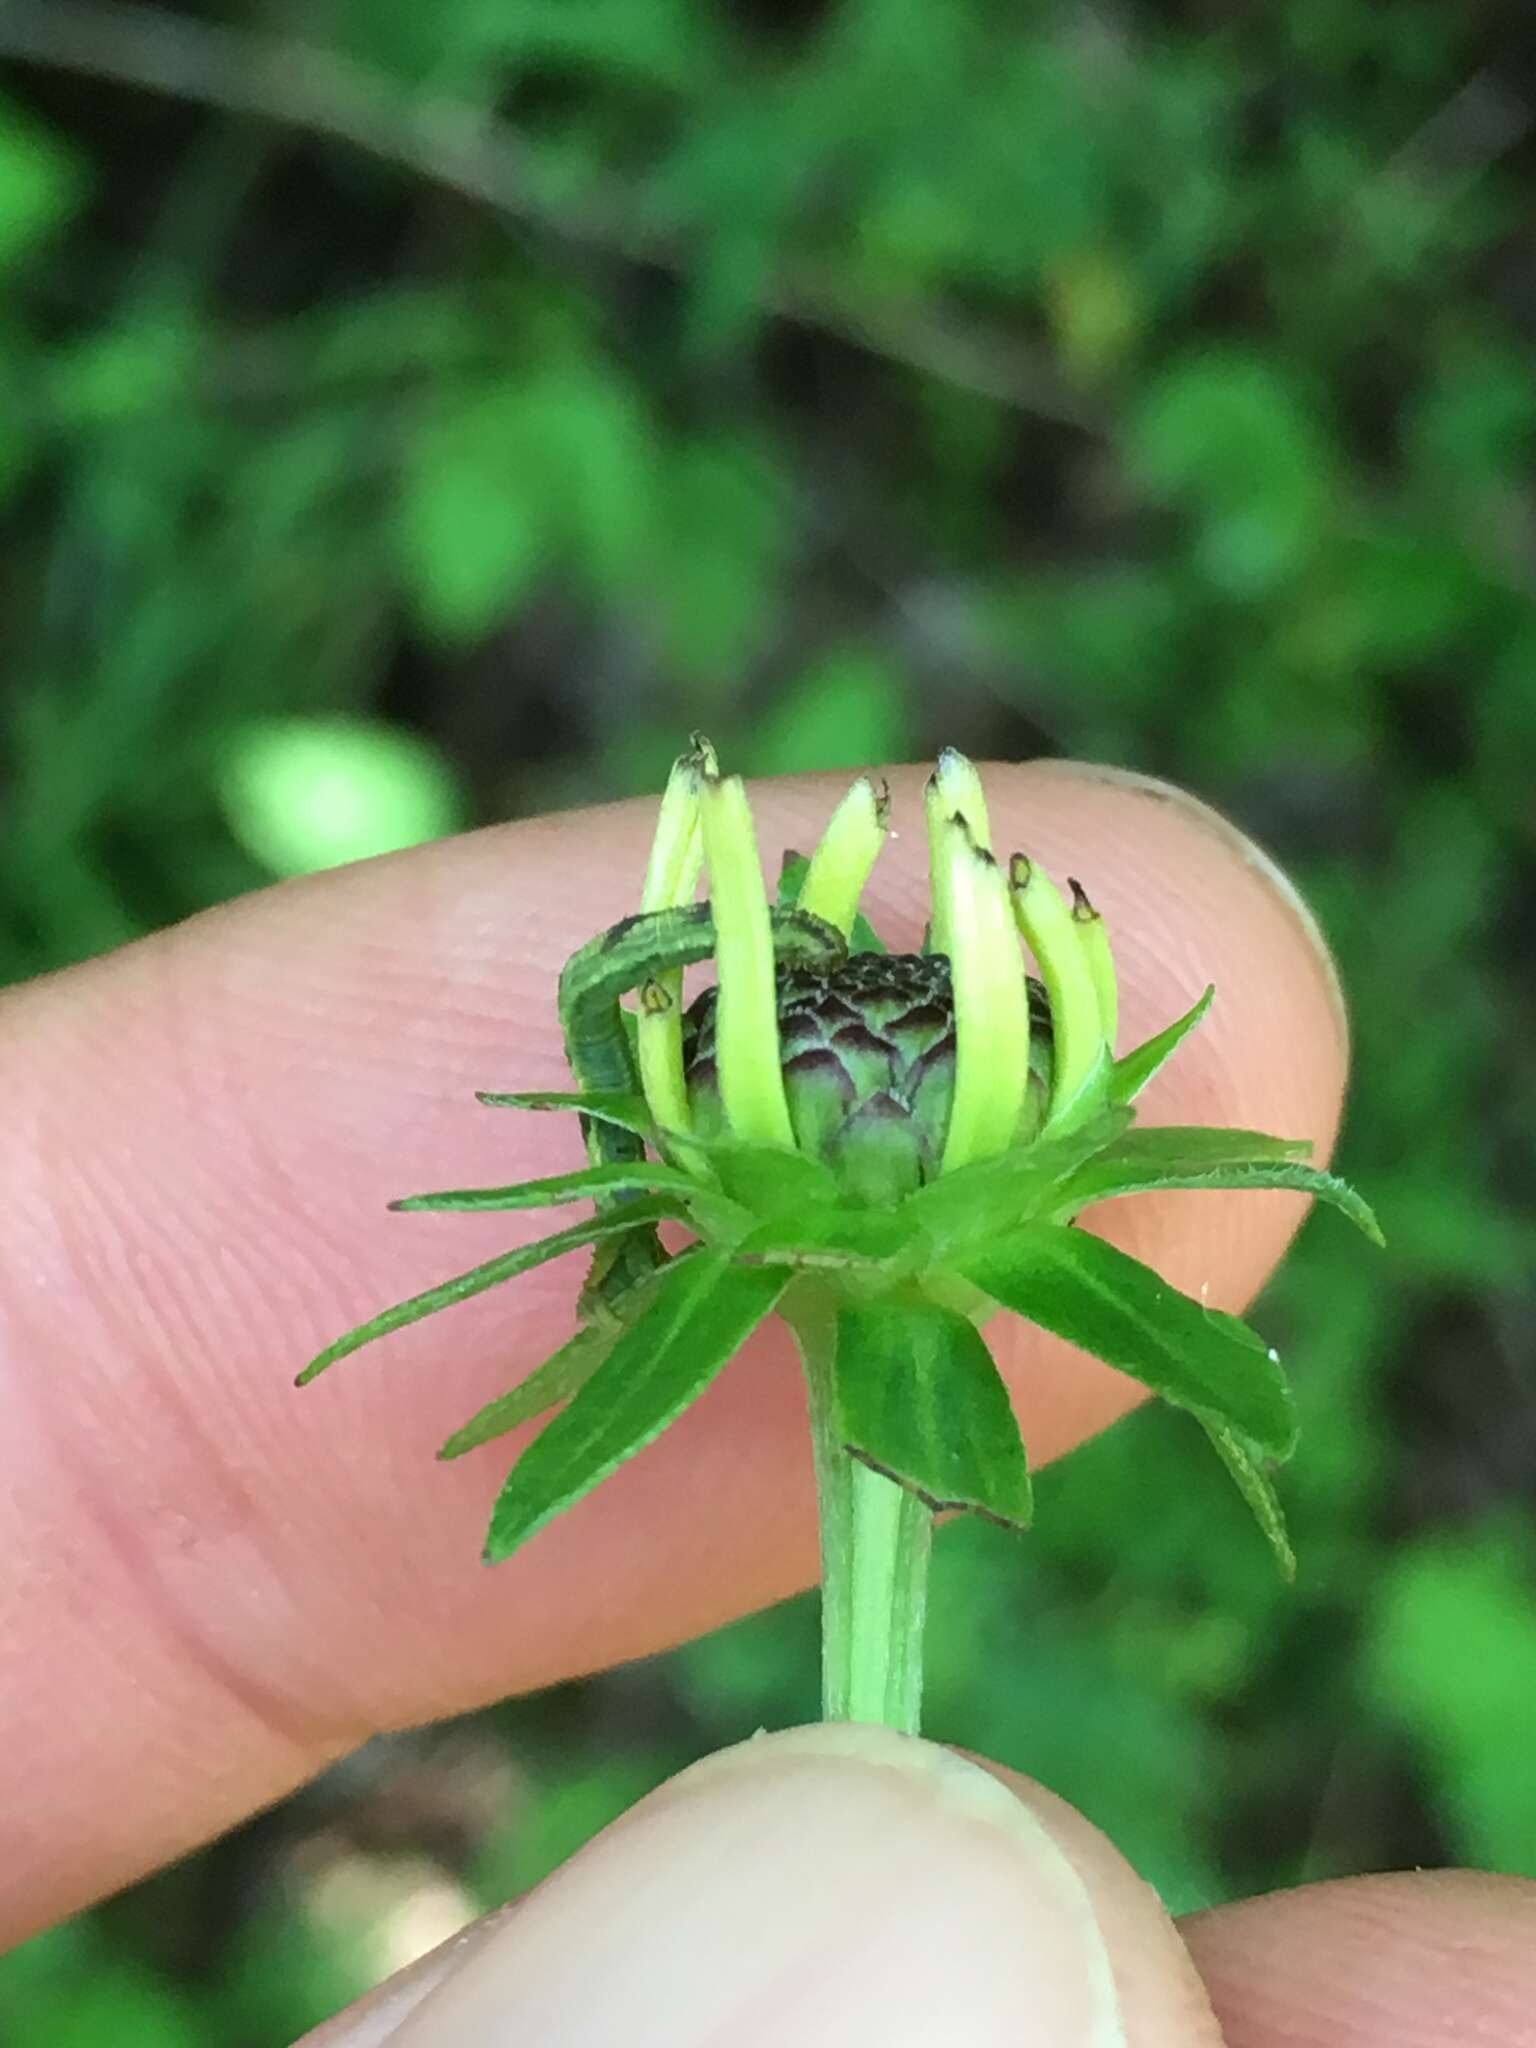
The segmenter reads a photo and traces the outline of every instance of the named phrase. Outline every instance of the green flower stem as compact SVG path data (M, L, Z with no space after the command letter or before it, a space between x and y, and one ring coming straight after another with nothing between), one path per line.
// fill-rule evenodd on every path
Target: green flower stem
M804 1288L782 1309L797 1338L806 1374L820 1521L823 1709L825 1719L883 1724L905 1733L919 1732L922 1685L922 1646L932 1522L930 1509L908 1490L848 1453L835 1413L835 1313L829 1299Z
M843 1452L851 1467L852 1580L851 1617L846 1659L838 1674L841 1690L837 1706L833 1706L831 1683L824 1684L827 1717L883 1724L913 1735L919 1731L922 1688L922 1647L932 1520L931 1510L908 1489Z

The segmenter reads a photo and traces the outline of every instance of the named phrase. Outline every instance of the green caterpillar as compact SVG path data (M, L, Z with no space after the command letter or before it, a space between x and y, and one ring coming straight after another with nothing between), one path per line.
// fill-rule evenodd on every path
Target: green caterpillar
M583 946L568 961L559 979L558 1003L568 1063L579 1090L640 1093L640 1080L622 996L655 985L658 975L701 962L715 952L715 925L708 902L625 918ZM584 1319L602 1322L621 1315L626 1297L667 1259L654 1224L644 1224L597 1247L580 1304ZM781 907L770 913L775 952L780 961L832 970L846 958L847 945L835 927L806 912ZM581 1118L589 1158L594 1165L635 1161L645 1154L641 1135L593 1118ZM622 1193L596 1196L598 1210L609 1209L634 1198Z

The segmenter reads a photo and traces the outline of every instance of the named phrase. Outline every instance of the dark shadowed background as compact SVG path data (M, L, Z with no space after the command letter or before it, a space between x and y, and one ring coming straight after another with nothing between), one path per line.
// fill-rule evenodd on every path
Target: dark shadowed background
M956 1527L938 1547L930 1729L1032 1771L1106 1827L1177 1908L1329 1874L1451 1859L1536 1875L1536 1174L1536 897L1536 52L1526 0L1284 0L281 0L157 8L0 0L0 762L0 976L14 980L85 956L276 877L493 819L654 788L691 726L751 774L932 753L1090 755L1180 779L1226 810L1297 873L1335 943L1356 1018L1359 1071L1341 1160L1381 1210L1391 1248L1369 1256L1342 1226L1312 1225L1256 1314L1299 1377L1306 1452L1283 1480L1303 1573L1287 1593L1195 1429L1148 1412L1046 1475L1038 1535ZM540 1874L661 1776L717 1744L815 1711L816 1616L803 1600L652 1663L377 1745L214 1848L0 1962L0 2037L57 2048L276 2048L376 1976Z

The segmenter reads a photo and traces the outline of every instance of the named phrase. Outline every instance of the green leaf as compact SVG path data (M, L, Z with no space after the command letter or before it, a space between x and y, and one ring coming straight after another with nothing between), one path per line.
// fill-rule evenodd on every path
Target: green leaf
M1531 1769L1531 1700L1536 1697L1536 1559L1529 1516L1513 1501L1452 1532L1419 1535L1380 1552L1369 1594L1367 1639L1363 1659L1364 1703L1412 1740L1435 1795L1437 1812L1457 1862L1536 1877L1536 1776Z
M998 1302L1116 1367L1176 1404L1219 1419L1243 1432L1267 1453L1284 1457L1294 1445L1295 1425L1290 1392L1275 1354L1236 1317L1209 1308L1180 1292L1150 1268L1084 1230L1053 1224L1036 1224L988 1250L955 1261L958 1271Z
M617 1340L618 1330L593 1326L581 1329L514 1388L487 1403L445 1441L437 1455L442 1460L451 1460L500 1437L574 1395L603 1361Z
M563 1231L529 1245L517 1247L386 1310L353 1329L324 1349L299 1375L296 1384L305 1385L330 1366L365 1344L496 1286L554 1258L636 1227L679 1216L679 1205L672 1198L658 1197L625 1204L623 1208L586 1219Z
M832 1204L823 1206L807 1205L789 1216L772 1218L743 1238L735 1248L737 1257L769 1264L831 1270L864 1267L892 1267L920 1244L916 1223L905 1212L862 1209Z
M1054 1208L1058 1187L1126 1131L1133 1112L1121 1107L1091 1119L1058 1137L1045 1138L941 1176L909 1196L902 1212L922 1227L940 1248L991 1238Z
M907 714L908 683L903 673L874 646L853 641L827 650L767 708L751 729L747 773L757 776L837 769L862 770L870 764L906 758L910 736Z
M1296 1575L1296 1560L1278 1495L1263 1468L1256 1448L1216 1417L1197 1413L1197 1417L1253 1514L1273 1552L1284 1580L1293 1582Z
M699 1396L775 1304L790 1279L788 1270L735 1266L728 1251L708 1252L663 1270L648 1308L621 1332L606 1359L520 1458L496 1503L485 1553L487 1562L499 1562L662 1433Z
M1130 472L1166 500L1187 507L1196 517L1196 562L1211 582L1230 596L1253 599L1273 595L1317 556L1330 535L1336 503L1335 446L1302 384L1279 359L1235 344L1213 345L1208 340L1158 369L1145 383L1127 425L1125 450Z
M422 738L381 721L349 717L294 716L252 719L233 733L219 770L219 792L231 830L265 867L280 876L303 874L446 837L464 822L464 805L452 772L436 749Z
M1182 1017L1115 1062L1110 1081L1110 1100L1123 1104L1132 1102L1206 1015L1214 999L1214 985L1208 985L1201 997Z
M667 1150L684 1154L692 1148L707 1164L725 1195L765 1220L784 1211L806 1207L825 1208L838 1199L837 1178L823 1162L789 1148L728 1138L701 1139L693 1135L663 1130L659 1138Z
M782 860L776 907L781 910L792 909L797 905L810 863L808 857L787 849ZM872 952L884 955L888 949L863 912L856 912L852 922L848 943L848 953Z
M406 451L397 504L397 539L404 586L423 625L445 640L477 638L515 610L549 562L555 543L551 482L544 450L536 445L537 398L522 381L510 380L469 391L456 386L440 396L436 413L419 426Z
M1060 1187L1053 1214L1062 1221L1103 1200L1156 1190L1290 1190L1306 1193L1339 1209L1378 1246L1386 1241L1372 1209L1347 1182L1284 1153L1305 1141L1287 1141L1239 1131L1168 1129L1131 1133L1110 1151L1088 1162ZM1167 1137L1165 1146L1149 1142ZM1222 1140L1230 1141L1224 1158Z
M392 1212L435 1211L508 1211L556 1205L606 1194L657 1190L675 1192L681 1200L708 1193L691 1176L674 1166L644 1160L633 1162L602 1164L566 1174L507 1186L443 1191L400 1198L387 1205Z
M476 1099L485 1106L517 1108L534 1111L576 1111L590 1118L648 1137L654 1132L654 1123L643 1097L636 1093L613 1090L580 1092L545 1091L499 1092L478 1091Z
M1298 1161L1307 1159L1313 1150L1311 1140L1283 1138L1255 1131L1219 1127L1156 1125L1127 1130L1103 1157L1156 1170L1166 1167L1181 1172L1216 1165Z
M514 1388L490 1401L444 1443L437 1455L442 1460L452 1460L507 1433L575 1395L609 1354L627 1323L636 1320L653 1299L664 1275L702 1255L694 1248L678 1254L630 1292L622 1305L623 1321L583 1327Z
M10 99L0 100L0 270L8 270L63 224L86 192L87 180L84 161L66 140Z
M1027 1459L1009 1393L980 1335L963 1315L916 1298L843 1306L838 1311L835 1363L836 1427L852 1453L915 1492L934 1509L967 1509L1009 1526L1027 1527L1032 1512Z
M1045 1127L1051 1137L1062 1136L1093 1126L1115 1103L1113 1088L1115 1064L1107 1049L1101 1047L1092 1064L1070 1097L1058 1107L1052 1107Z

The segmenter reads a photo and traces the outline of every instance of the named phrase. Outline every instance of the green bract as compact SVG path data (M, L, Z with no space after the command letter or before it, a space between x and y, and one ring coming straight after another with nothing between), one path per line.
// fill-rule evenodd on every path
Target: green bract
M977 1328L1000 1307L1038 1322L1190 1412L1212 1438L1288 1572L1291 1554L1266 1468L1294 1447L1293 1403L1275 1353L1240 1321L1181 1294L1151 1270L1075 1224L1093 1203L1155 1188L1289 1188L1330 1201L1379 1240L1372 1213L1344 1183L1306 1163L1307 1143L1240 1131L1134 1127L1134 1098L1209 1007L1211 990L1155 1038L1118 1058L1116 977L1104 922L1074 881L1070 901L1023 855L999 864L976 771L953 751L943 754L926 790L933 914L924 952L890 955L857 909L887 831L888 794L861 778L810 859L787 855L776 902L766 896L746 791L698 740L672 772L638 912L579 949L561 975L560 1004L575 1092L482 1096L493 1105L580 1112L590 1163L587 1169L518 1186L413 1196L398 1209L514 1209L589 1201L584 1219L388 1310L322 1352L305 1380L359 1345L578 1246L594 1248L576 1336L531 1376L489 1405L442 1448L450 1458L558 1408L512 1471L496 1507L486 1555L498 1561L651 1441L696 1398L768 1314L784 1314L806 1357L821 1492L829 1630L858 1631L870 1611L921 1613L920 1550L912 1515L961 1508L1018 1526L1030 1519L1029 1472L1011 1401ZM829 1711L857 1711L915 1726L915 1649L829 1685ZM717 981L684 1009L683 969L712 958ZM696 1242L669 1257L656 1231L662 1219L685 1224Z

